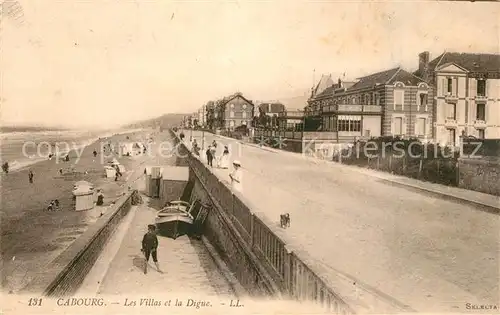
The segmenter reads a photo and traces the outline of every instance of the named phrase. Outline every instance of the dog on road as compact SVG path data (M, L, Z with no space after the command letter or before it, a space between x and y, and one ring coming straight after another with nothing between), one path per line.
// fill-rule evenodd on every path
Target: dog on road
M285 213L280 215L280 224L281 228L285 228L290 227L290 217L289 213Z

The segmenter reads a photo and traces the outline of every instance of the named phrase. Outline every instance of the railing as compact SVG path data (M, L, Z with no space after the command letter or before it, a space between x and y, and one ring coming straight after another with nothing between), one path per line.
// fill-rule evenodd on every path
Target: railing
M354 312L348 304L340 297L330 287L311 267L305 264L298 254L288 248L284 240L273 231L272 224L267 222L265 217L252 212L249 207L250 203L243 198L239 193L233 193L226 184L221 181L196 157L190 154L187 158L190 166L198 178L220 205L225 213L230 216L237 229L258 257L264 258L268 270L282 292L299 301L312 301L323 306L328 312L340 314L353 314ZM243 274L241 281L246 281ZM179 143L179 139L175 139L176 143Z
M304 112L302 111L284 111L286 112L282 112L278 113L278 117L289 118L305 117L304 116Z
M371 113L380 113L382 112L382 108L381 106L373 105L367 105L345 104L338 104L336 105L328 105L323 107L323 112L339 112L354 113L352 112L360 113L364 112Z

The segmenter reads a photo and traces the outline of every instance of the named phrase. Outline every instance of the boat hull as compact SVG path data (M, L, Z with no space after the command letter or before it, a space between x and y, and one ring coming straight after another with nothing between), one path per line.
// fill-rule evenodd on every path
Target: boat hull
M173 215L162 216L156 217L155 222L157 227L160 235L175 239L180 236L185 235L190 233L192 227L193 221L190 217L180 214L171 214Z

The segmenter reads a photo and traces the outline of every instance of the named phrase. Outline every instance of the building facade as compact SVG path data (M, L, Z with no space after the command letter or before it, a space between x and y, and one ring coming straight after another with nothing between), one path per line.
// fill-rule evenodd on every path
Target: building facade
M419 72L423 77L427 77L437 93L434 99L435 111L435 121L433 127L433 136L438 143L456 146L459 142L459 136L473 136L479 138L500 139L500 54L444 53L431 61L429 52L422 52L420 56L420 63Z
M215 127L229 130L233 130L237 127L242 126L251 126L254 114L254 104L243 96L242 93L236 93L216 102L216 114L215 114L217 123Z
M356 82L343 82L339 79L338 83L330 87L323 92L309 100L309 115L320 115L322 120L321 131L336 132L338 142L344 142L382 136L419 137L423 140L430 140L432 133L431 127L432 117L432 103L428 101L432 96L432 90L427 83L417 76L398 67L359 78Z
M207 121L207 106L205 103L198 111L198 125L203 128L206 127Z

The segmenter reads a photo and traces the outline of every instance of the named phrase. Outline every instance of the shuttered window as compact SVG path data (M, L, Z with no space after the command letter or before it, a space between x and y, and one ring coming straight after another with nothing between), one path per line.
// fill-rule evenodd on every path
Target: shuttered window
M394 119L394 135L402 135L403 125L403 118L401 117L397 117L395 118Z
M417 121L416 130L416 134L419 136L424 136L426 131L426 118L418 118Z
M403 108L404 102L404 90L395 90L394 93L394 105L397 106L402 106Z

